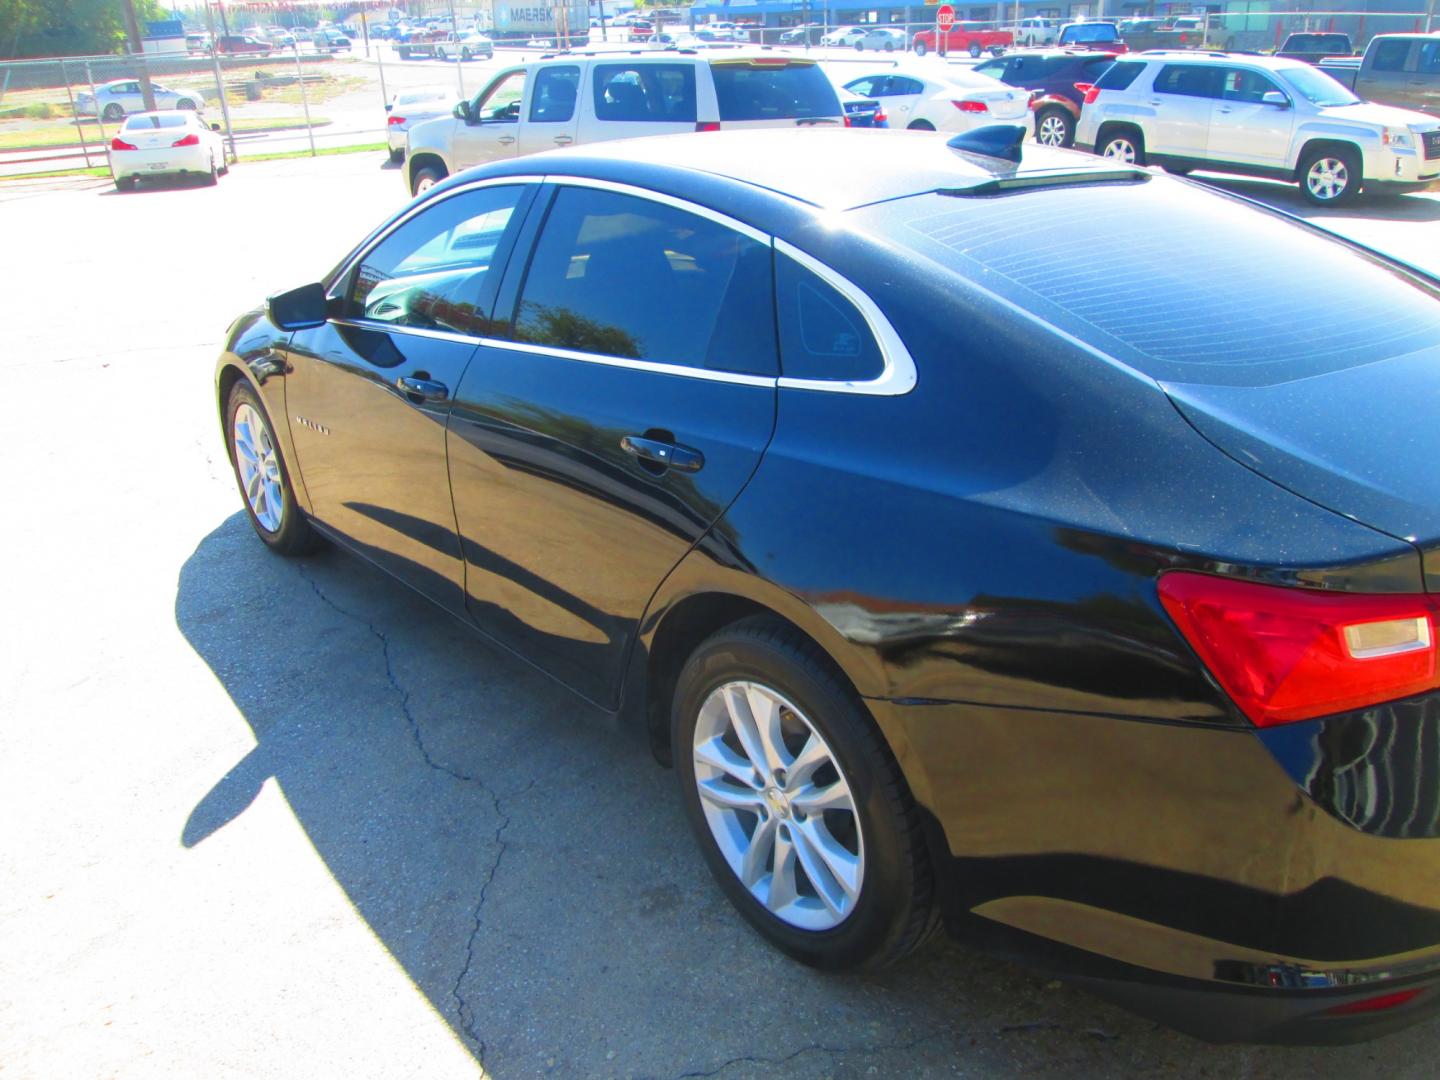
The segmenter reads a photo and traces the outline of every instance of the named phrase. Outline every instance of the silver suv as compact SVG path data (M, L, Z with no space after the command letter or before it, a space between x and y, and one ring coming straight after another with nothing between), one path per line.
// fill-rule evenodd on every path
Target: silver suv
M416 195L452 173L479 164L568 145L640 136L750 128L840 126L847 123L835 89L813 59L753 50L719 50L708 54L662 51L645 53L595 51L557 55L503 69L474 98L456 104L453 115L415 125L408 133L407 188Z
M1075 140L1076 147L1138 164L1156 163L1177 174L1200 168L1297 182L1306 200L1319 205L1336 205L1353 197L1362 187L1400 193L1420 190L1440 176L1440 120L1422 113L1364 102L1334 79L1304 62L1239 54L1155 51L1119 57L1085 96Z

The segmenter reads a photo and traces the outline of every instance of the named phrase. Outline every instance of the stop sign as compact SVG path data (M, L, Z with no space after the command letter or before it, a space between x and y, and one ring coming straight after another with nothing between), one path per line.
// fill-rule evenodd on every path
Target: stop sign
M936 14L936 23L938 28L943 31L948 31L953 25L955 21L955 12L952 6L947 4L939 7Z

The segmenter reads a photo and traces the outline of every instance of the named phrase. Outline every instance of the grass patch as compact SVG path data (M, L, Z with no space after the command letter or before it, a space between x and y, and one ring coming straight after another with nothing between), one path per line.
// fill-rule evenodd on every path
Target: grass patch
M90 176L104 178L109 178L111 174L109 167L91 167L33 172L29 173L0 175L0 184L9 181L31 180L80 176Z
M55 118L63 114L64 109L49 102L38 102L24 105L13 106L0 109L0 120L7 119L37 119L46 120Z
M370 80L359 76L332 76L327 75L322 80L305 82L305 93L312 106L370 86ZM261 87L261 102L299 105L303 104L300 86L296 81L273 86L268 80L257 80ZM227 88L227 98L233 106L242 106L249 103L242 88ZM276 72L280 76L286 73Z
M84 140L96 145L102 141L99 127L92 118L80 122L51 127L0 131L0 150L17 150L78 145L83 134ZM267 118L255 117L233 118L233 127L236 134L267 130L292 130L305 128L305 119L298 117ZM217 109L213 115L207 111L205 115L207 121L221 123L223 132L223 118ZM107 135L115 133L119 126L118 122L106 122L105 129ZM317 127L332 123L328 118L315 116L312 121Z
M316 156L333 156L346 154L381 151L389 151L387 142L361 145L317 148ZM251 156L247 155L241 158L241 163L247 163L311 157L309 149L270 153Z

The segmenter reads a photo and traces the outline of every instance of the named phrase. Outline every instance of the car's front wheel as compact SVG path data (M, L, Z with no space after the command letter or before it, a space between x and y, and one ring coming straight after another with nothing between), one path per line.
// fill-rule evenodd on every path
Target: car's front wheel
M1363 168L1359 154L1352 150L1335 148L1322 148L1308 152L1300 165L1301 192L1305 199L1314 205L1331 206L1343 204L1353 198L1360 191Z
M1106 136L1097 148L1097 153L1101 156L1130 164L1145 165L1145 157L1143 136L1137 131L1122 129Z
M446 177L444 170L438 166L426 166L416 171L412 179L412 194L419 195L427 191Z
M1072 145L1074 136L1074 122L1069 113L1059 107L1041 111L1036 117L1036 140L1043 145L1059 147L1068 147Z
M234 472L253 528L268 547L282 555L298 555L312 550L319 545L320 539L298 508L286 466L263 404L251 386L242 380L233 386L228 396L225 415L227 444Z
M672 712L672 743L681 792L691 827L717 882L748 921L775 946L801 962L829 970L873 968L898 959L916 947L936 925L933 876L922 838L918 812L895 760L857 696L815 646L792 628L762 616L732 625L709 638L691 656L679 677Z
M918 56L925 56L928 51L928 47L924 41L916 41L914 48L915 54Z
M978 42L972 42L969 47L968 51L970 56L973 58L977 58L981 56L982 52L982 48Z
M914 120L907 126L907 130L932 132L936 130L933 124L925 120Z
M104 106L103 115L103 119L111 121L115 121L120 119L125 115L123 107L118 104L113 102Z

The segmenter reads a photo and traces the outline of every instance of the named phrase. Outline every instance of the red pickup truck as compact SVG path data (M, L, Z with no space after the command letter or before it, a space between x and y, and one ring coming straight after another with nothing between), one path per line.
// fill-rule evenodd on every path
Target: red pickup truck
M997 55L1005 49L1013 47L1014 39L1011 30L982 29L983 24L957 22L944 35L943 44L945 53L967 52L973 57L978 57L987 50ZM916 33L911 44L915 53L922 56L939 48L939 36L936 30L930 29Z

